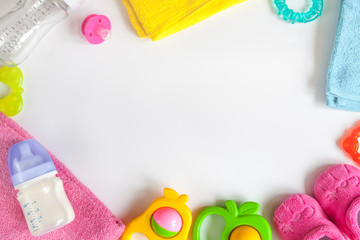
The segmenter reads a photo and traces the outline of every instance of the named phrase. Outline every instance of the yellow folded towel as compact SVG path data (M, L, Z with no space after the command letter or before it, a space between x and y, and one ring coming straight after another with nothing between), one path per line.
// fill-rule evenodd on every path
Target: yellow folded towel
M223 10L246 0L122 0L128 11L131 22L140 37L148 37L155 41L163 38L182 30L203 20Z

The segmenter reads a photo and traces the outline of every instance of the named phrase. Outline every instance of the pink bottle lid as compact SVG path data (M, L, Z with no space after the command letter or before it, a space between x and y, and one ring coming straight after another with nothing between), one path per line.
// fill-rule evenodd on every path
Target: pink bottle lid
M111 34L111 23L109 19L105 16L104 15L100 15L92 14L85 18L82 24L81 28L82 32L88 41L92 44L99 44L110 38Z

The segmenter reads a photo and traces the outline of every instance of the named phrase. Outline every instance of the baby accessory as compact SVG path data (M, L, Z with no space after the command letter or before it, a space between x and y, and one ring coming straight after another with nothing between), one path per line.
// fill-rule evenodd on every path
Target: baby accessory
M19 7L14 11L9 12L6 16L0 19L0 65L14 66L25 60L37 45L40 39L44 37L47 32L55 25L70 14L71 10L78 8L83 1L83 0L27 0L23 1L20 1Z
M140 37L148 37L155 41L163 38L182 30L203 20L227 8L244 1L245 0L122 0L127 9L132 24Z
M0 6L1 4L0 13L0 18L4 17L6 15L10 12L12 12L18 10L19 7L21 7L24 1L25 0L16 0L12 1L4 0L0 0Z
M358 122L354 127L348 130L340 141L340 146L345 152L348 155L356 162L360 164L359 142L358 140L360 137L360 122Z
M17 198L22 208L29 230L35 237L58 229L68 224L74 220L75 216L73 209L64 190L63 183L57 175L56 168L49 154L42 145L35 140L31 139L23 141L12 146L9 152L9 156L8 161L11 178L15 189L18 190Z
M345 240L345 238L336 226L329 220L317 201L313 198L305 194L294 194L284 201L275 212L273 220L274 220L274 226L278 234L282 240L320 240L324 239L339 240Z
M0 69L0 84L5 84L5 87L9 87L11 90L9 94L3 98L0 98L0 111L10 117L17 115L21 111L23 106L23 102L22 95L23 89L21 88L23 79L22 73L20 69L16 67L10 68L5 66Z
M192 221L192 215L190 209L185 205L188 200L188 195L183 195L179 196L177 192L169 188L164 188L164 196L157 199L153 202L143 214L133 220L126 228L122 236L122 240L131 240L131 236L136 232L143 233L149 240L163 240L169 238L176 240L187 240Z
M86 187L58 160L52 154L51 157L58 172L58 176L62 179L66 193L74 210L76 216L74 221L62 228L42 236L35 237L30 234L21 208L16 198L16 193L13 188L8 168L8 154L11 147L15 144L33 138L29 134L13 121L0 112L0 208L3 223L0 227L0 233L1 239L24 240L53 240L96 239L117 240L120 236L124 229L124 225L117 219L95 195Z
M278 10L278 15L283 17L285 21L289 21L293 23L293 24L297 22L300 23L305 23L313 21L319 17L321 16L323 9L323 0L312 0L313 4L309 11L302 13L295 12L288 7L286 3L286 0L274 0L274 3Z
M359 43L360 35L360 1L348 0L342 0L342 5L337 30L336 40L328 72L328 79L326 92L327 96L327 106L337 109L356 111L360 111L360 70L359 66L360 58L360 41Z
M89 43L94 44L98 44L102 43L106 40L108 40L111 36L111 23L109 19L105 16L104 15L100 15L92 14L85 18L82 24L81 29L84 36L85 36Z
M200 240L200 236L201 228L202 224L206 218L210 215L219 215L223 217L225 221L225 227L222 234L221 240L271 240L272 238L271 229L267 221L261 216L257 214L260 209L260 204L253 202L245 202L238 208L234 201L228 200L230 201L226 201L226 208L216 207L209 207L201 211L194 224L193 235L193 240Z
M331 167L323 173L320 176L317 180L314 189L316 198L325 212L329 217L338 227L341 230L353 240L359 240L360 238L359 216L360 208L360 170L350 165L345 164L343 165L339 164Z

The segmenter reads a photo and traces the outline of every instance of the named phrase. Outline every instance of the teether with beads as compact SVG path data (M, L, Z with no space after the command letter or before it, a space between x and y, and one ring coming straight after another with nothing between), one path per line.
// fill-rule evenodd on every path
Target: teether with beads
M6 66L4 66L4 67L0 69L0 83L2 83L6 85L11 88L11 93L4 97L5 98L0 99L0 111L9 117L11 117L17 115L21 110L23 106L23 100L21 95L23 91L21 87L23 79L23 77L22 73L20 69L16 67L11 68Z
M150 240L162 240L171 238L173 240L187 240L192 221L192 215L190 209L187 207L188 195L180 195L175 191L169 188L164 188L164 196L157 199L149 206L145 212L133 220L126 228L122 236L122 240L131 240L131 236L135 233L142 233Z
M227 209L219 207L209 207L204 209L199 215L196 220L194 224L193 235L193 240L200 240L200 232L203 221L210 215L219 215L223 217L225 221L225 227L222 233L221 240L271 240L272 236L271 229L269 223L261 216L257 214L260 209L260 204L253 202L246 202L238 208L235 202L228 200L226 204Z

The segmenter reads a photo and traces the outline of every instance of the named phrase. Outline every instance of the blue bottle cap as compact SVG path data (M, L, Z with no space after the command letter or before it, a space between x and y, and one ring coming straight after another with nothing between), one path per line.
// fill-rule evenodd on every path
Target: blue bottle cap
M56 168L49 154L46 150L40 143L35 140L30 139L18 143L14 145L10 148L8 159L9 169L13 184L15 186L50 172L56 171Z

